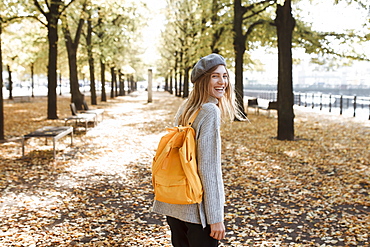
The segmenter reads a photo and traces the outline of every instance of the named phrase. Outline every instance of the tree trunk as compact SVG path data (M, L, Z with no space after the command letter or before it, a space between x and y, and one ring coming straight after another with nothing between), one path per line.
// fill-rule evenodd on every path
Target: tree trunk
M294 114L293 107L294 99L293 92L292 69L292 33L295 25L295 21L291 12L291 0L285 0L284 6L277 5L276 17L275 24L276 22L278 41L278 116L278 129L277 138L280 140L294 140Z
M182 86L183 81L182 83L183 77L182 71L183 70L179 69L179 75L178 90L178 95L176 96L181 97L182 95L182 90L183 90L182 88L183 84Z
M164 89L167 93L168 91L168 87L169 75L167 74L165 78L165 85Z
M50 12L46 15L48 22L47 26L48 32L49 53L48 62L48 100L47 119L58 119L57 112L57 58L58 46L57 48L58 42L58 29L57 31L58 24L59 14L60 16L59 7L61 4L61 0L51 2L50 8Z
M237 104L239 111L245 115L244 102L243 74L243 59L246 48L245 44L246 40L245 34L244 36L242 27L243 17L244 10L241 4L241 0L234 0L234 29L235 35L234 40L235 62L235 91Z
M178 96L178 85L177 76L177 72L175 69L174 82L175 96Z
M190 67L186 67L188 68L185 68L184 77L184 83L183 98L187 98L189 95L189 72L191 68Z
M100 63L101 73L100 71L101 77L101 85L102 89L101 96L101 100L102 102L106 102L107 100L106 96L105 83L105 64L102 59L100 59Z
M119 96L123 96L125 95L124 88L124 80L123 76L124 76L121 71L122 70L118 70L118 74L119 90Z
M170 94L173 94L173 72L171 68L170 75L169 90Z
M119 93L118 94L119 88L119 76L118 71L114 70L114 74L115 90L115 97L117 97Z
M127 83L128 83L128 79L127 75L123 74L122 75L122 96L125 96L126 95L125 80L125 78Z
M127 81L128 80L127 82L128 86L128 93L129 95L132 91L133 93L133 84L131 75L128 75Z
M12 72L9 65L7 65L8 77L8 85L9 95L9 99L12 100L13 98L13 93L12 95L13 88L12 73Z
M91 100L91 104L93 105L97 105L96 84L95 86L95 75L94 58L92 57L90 58L89 59L89 66L90 80L90 84Z
M88 61L89 65L90 81L91 102L91 105L97 105L96 89L95 82L95 74L94 59L92 49L92 28L91 15L91 11L89 11L89 17L87 23L87 32L86 41L87 45Z
M31 89L32 91L31 96L33 99L34 95L34 63L31 63Z
M0 140L4 140L5 139L4 132L4 117L3 94L3 70L2 51L2 44L1 46L2 40L2 24L0 21Z
M178 65L179 74L178 91L178 95L176 96L180 97L182 96L183 90L183 75L182 71L183 65L183 52L180 52L179 57L180 57L179 60L179 67Z
M220 5L221 4L219 0L212 0L212 8L211 25L212 27L216 27L218 28L212 28L212 33L213 31L212 38L210 48L212 52L217 54L220 52L219 47L219 43L220 39L222 36L224 29L223 27L217 27L219 25L220 21L219 13Z
M71 89L71 95L72 97L71 102L73 102L78 110L82 110L83 108L84 95L80 92L80 88L78 79L77 62L77 49L69 44L67 47L68 58L69 66L69 73Z
M47 73L48 79L48 100L47 107L48 105L47 114L47 119L58 119L57 112L57 62L58 28L58 21L64 6L64 2L61 0L56 0L50 1L47 5L49 12L45 12L38 1L39 0L34 0L33 2L37 9L44 15L47 20L48 40L49 48ZM68 4L69 5L74 2L74 0L70 0Z
M84 95L80 92L80 88L78 79L77 60L77 52L80 38L84 21L83 19L80 19L76 32L74 40L72 38L69 27L67 21L67 16L63 18L63 23L62 27L63 31L68 54L69 72L72 99L71 100L76 106L77 110L83 110Z
M178 64L177 51L175 54L175 60L174 75L174 82L175 92L175 96L178 96L179 92L178 94L178 70L177 72L178 68Z
M115 68L113 67L111 67L111 89L110 98L114 98L115 86L116 85L115 80Z
M127 75L127 85L128 91L127 89L127 94L130 94L132 91L132 85L131 76L129 75Z
M137 91L138 87L137 86L137 81L135 79L133 73L131 76L131 79L133 83L134 87L134 91Z

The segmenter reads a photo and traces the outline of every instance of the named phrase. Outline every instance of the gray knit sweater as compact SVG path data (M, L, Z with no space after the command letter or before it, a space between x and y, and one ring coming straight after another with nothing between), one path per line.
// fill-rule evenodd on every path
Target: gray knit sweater
M217 105L218 101L216 98L210 97L209 102L203 105L192 126L195 130L196 134L197 154L198 169L204 192L203 197L203 201L199 204L192 204L186 205L172 204L156 201L154 201L153 212L173 217L186 222L202 224L204 228L207 224L212 224L224 221L224 206L225 200L221 166L221 149L220 126L220 111Z

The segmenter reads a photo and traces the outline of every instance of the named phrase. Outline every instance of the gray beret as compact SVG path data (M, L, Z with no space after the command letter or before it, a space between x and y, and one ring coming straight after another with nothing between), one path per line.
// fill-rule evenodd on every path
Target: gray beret
M221 55L212 53L214 54L211 54L201 58L195 65L192 71L191 76L191 82L194 83L198 78L204 74L213 67L217 65L222 65L226 66L226 63L224 59Z

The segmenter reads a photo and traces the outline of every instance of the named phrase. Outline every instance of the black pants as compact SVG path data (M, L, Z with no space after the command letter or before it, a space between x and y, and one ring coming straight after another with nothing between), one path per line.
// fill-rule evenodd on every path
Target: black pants
M174 247L218 247L218 240L214 239L210 236L210 227L208 224L206 228L201 227L203 225L185 222L175 218L167 216L167 221L170 227L171 231L171 240Z

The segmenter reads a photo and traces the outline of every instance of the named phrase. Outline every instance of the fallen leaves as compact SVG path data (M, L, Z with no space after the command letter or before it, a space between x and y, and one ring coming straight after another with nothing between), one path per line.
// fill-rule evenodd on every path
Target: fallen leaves
M266 118L262 116L249 116L253 126L242 127L242 123L234 123L241 126L224 129L223 135L230 136L237 132L240 138L246 138L246 140L236 142L232 139L223 138L228 151L224 153L224 166L227 170L226 177L226 183L229 197L234 198L227 207L228 212L238 213L238 217L246 219L245 223L260 231L259 235L270 237L272 233L276 237L282 237L280 246L290 246L294 244L300 244L307 246L369 246L369 230L369 185L363 181L369 181L369 165L370 161L369 144L369 133L364 131L365 126L355 128L351 125L338 125L336 121L326 121L323 116L317 116L310 114L311 119L323 118L323 123L318 127L313 128L306 121L303 125L295 124L300 136L299 141L289 142L279 141L271 137L275 136L276 127L271 126L271 121L266 122ZM356 228L345 225L337 225L343 221L348 221L357 226ZM247 167L243 165L242 158L238 157L248 157ZM239 210L245 208L245 204L249 204L248 210ZM344 207L352 210L343 212ZM351 215L350 220L344 213ZM242 193L235 194L236 190ZM230 227L235 222L231 221Z
M103 105L107 113L103 122L86 133L76 135L73 148L69 146L69 138L61 139L56 160L52 159L51 146L44 146L43 141L32 140L25 159L20 159L20 144L16 142L1 143L0 174L0 245L5 246L170 246L170 233L164 217L150 213L153 197L152 193L150 167L155 148L165 128L172 125L173 116L182 99L157 91L153 104L147 104L144 93L113 99ZM227 238L221 242L222 246L369 246L370 219L369 128L366 124L355 123L351 120L338 124L337 119L330 119L310 113L301 114L296 109L296 128L297 141L279 141L273 138L276 134L276 119L250 114L251 124L239 122L224 125L222 131L224 151L222 155L226 196L225 222L227 229ZM45 103L40 99L31 103L5 104L7 126L6 131L7 138L15 138L45 125L65 124L63 122L44 120L35 109L41 109ZM61 99L59 116L63 117L69 114L68 99ZM33 120L26 122L21 120L22 116Z

